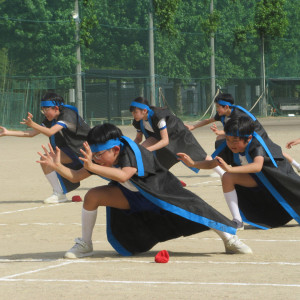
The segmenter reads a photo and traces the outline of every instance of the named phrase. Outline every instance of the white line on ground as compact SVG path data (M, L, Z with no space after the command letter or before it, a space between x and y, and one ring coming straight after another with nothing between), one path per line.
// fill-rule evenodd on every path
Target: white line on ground
M5 279L10 279L14 277L30 274L42 271L51 269L56 268L73 263L72 261L67 261L63 263L58 265L53 266L49 266L45 268L42 268L35 270L25 272L12 275L7 276L0 278L0 281L7 280Z
M60 203L58 204L46 205L42 205L37 207L33 207L29 208L21 209L13 211L0 212L0 215L6 214L10 214L20 212L35 210L37 209L56 206L60 205L64 205L68 203Z
M98 259L94 259L90 260L86 259L85 260L81 259L76 260L58 259L14 259L16 260L10 259L0 259L1 264L2 263L28 262L59 262L80 263L93 264L97 263L101 264L102 263L137 263L150 264L148 263L154 264L153 260L121 259ZM252 265L278 265L299 266L300 262L266 262L232 261L226 261L194 261L170 260L169 263L174 264L217 264L215 265L224 264L231 264L235 265L239 264Z
M263 242L300 242L300 240L275 240L259 239L250 239L240 238L240 240L245 241ZM184 239L201 240L212 240L219 241L222 239L218 238L201 238L185 237L179 237L181 238L177 238L177 240Z
M129 284L152 285L159 285L157 284L164 285L216 285L239 286L254 286L263 287L267 286L278 287L295 287L299 288L300 284L288 284L266 283L251 283L229 282L185 282L175 281L171 282L165 281L139 281L105 280L81 280L83 279L75 280L69 280L65 279L61 280L51 279L44 279L46 280L40 279L5 279L0 278L0 281L11 281L15 282L19 281L28 282L66 282L73 283L71 282L82 283L101 283L124 284Z
M0 226L9 226L13 225L20 226L30 226L34 225L41 226L65 226L76 225L81 226L81 223L50 223L21 223L17 224L0 224ZM104 226L107 224L95 224L95 226Z

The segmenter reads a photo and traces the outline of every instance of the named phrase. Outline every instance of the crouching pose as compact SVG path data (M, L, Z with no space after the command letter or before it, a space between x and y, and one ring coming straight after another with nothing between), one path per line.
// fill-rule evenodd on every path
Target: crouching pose
M294 171L292 167L282 153L279 146L275 144L273 148L268 148L267 144L262 137L254 131L255 125L253 121L247 117L242 116L237 118L231 119L227 122L224 128L226 136L226 141L221 144L212 156L217 158L210 162L195 162L187 155L183 153L178 153L178 155L188 166L207 169L220 165L226 172L222 178L222 183L224 195L234 220L238 227L243 227L243 221L259 228L266 229L281 226L294 219L300 224L300 178Z
M150 250L157 243L182 236L186 236L212 229L220 236L224 243L226 252L243 254L252 253L251 249L236 237L236 225L193 193L183 188L179 180L160 164L152 153L123 135L119 128L111 124L105 124L94 127L88 134L88 141L84 143L84 149L82 153L83 168L79 170L71 170L60 163L59 149L57 147L55 153L49 144L50 152L43 146L46 154L38 153L41 157L39 163L51 166L62 176L73 182L83 180L92 174L96 174L111 180L108 185L96 187L88 191L85 197L82 212L82 237L75 240L75 245L65 253L65 258L77 258L91 256L93 252L92 235L97 216L97 210L99 206L107 206L107 238L111 245L120 254L126 256Z
M166 108L155 107L148 105L148 101L144 98L138 96L130 105L130 110L134 118L133 125L137 130L137 134L134 141L139 144L139 143L150 151L155 151L158 160L165 168L169 169L178 162L176 154L178 152L184 152L188 154L195 160L210 160L212 159L204 150L190 131L184 126L183 122ZM224 171L218 166L213 170L222 177ZM200 170L191 168L196 174ZM142 142L144 136L145 140Z

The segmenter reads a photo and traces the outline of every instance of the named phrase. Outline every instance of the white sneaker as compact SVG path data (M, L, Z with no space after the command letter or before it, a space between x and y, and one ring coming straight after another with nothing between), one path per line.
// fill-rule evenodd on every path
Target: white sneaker
M62 194L54 192L53 193L51 196L44 200L44 203L47 204L55 204L68 201L68 200L65 194Z
M233 235L228 241L224 242L226 253L231 254L251 254L253 253L250 247L245 244L241 241L239 239L236 235Z
M75 241L75 245L69 250L65 253L64 258L74 259L79 258L90 256L94 255L93 254L93 247L92 243L88 243L84 242L81 238L76 238Z

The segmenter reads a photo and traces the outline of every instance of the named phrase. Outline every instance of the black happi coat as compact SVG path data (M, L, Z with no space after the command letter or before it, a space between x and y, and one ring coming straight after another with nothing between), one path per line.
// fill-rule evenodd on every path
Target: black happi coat
M254 131L261 136L268 147L272 149L272 152L275 156L282 157L282 153L281 148L270 139L267 133L264 128L261 124L255 117L255 116L248 111L242 107L238 106L234 106L230 115L227 119L227 120L235 118L238 118L242 116L246 117L250 117L253 121L255 126ZM221 121L224 127L225 125L225 116L220 116L217 112L214 118L217 121ZM216 142L216 146L217 148L219 144L220 146L220 140Z
M158 140L161 140L160 130L157 126L158 122L163 118L166 120L166 124L169 138L169 145L163 148L156 151L156 155L159 161L165 168L169 169L178 162L176 154L179 152L187 153L193 160L198 161L202 161L206 159L207 154L200 145L197 141L193 135L186 127L180 119L178 118L167 109L163 109L159 108L151 107L154 113L154 114L151 118L152 127L154 132L149 131L145 129L146 132L143 132L147 139L150 135ZM140 123L141 121L137 121L133 120L133 126L138 130L142 130ZM197 172L200 170L193 170Z
M260 142L254 137L251 141L249 149L245 151L252 162L256 156L264 156L263 170L259 173L251 174L260 186L256 188L248 188L236 185L236 189L238 197L239 208L244 221L257 227L265 229L272 228L284 225L294 218L300 224L300 178L295 172L287 160L283 157L282 153L278 155L278 149L268 148L272 155L278 167L276 168ZM221 157L229 164L233 166L239 165L239 160L236 155L231 152L227 146L218 155Z
M213 228L230 233L235 234L237 225L210 206L202 199L188 190L183 188L181 184L175 176L160 165L155 156L149 151L142 146L138 146L141 154L145 172L143 176L134 175L130 180L146 198L161 209L158 211L152 211L132 212L129 210L124 210L107 207L107 234L108 240L117 252L123 255L130 255L150 250L156 243L183 236L187 236ZM123 148L119 157L118 165L122 168L128 166L137 167L136 156L130 147L126 144Z
M57 146L64 152L73 160L73 164L67 164L66 166L72 169L76 170L82 168L82 164L77 159L76 163L74 160L81 155L80 149L83 147L83 142L87 141L87 136L90 128L87 124L74 110L64 107L62 107L59 115L57 119L58 120L48 121L46 117L41 124L49 129L56 124L60 125L64 128L49 138L52 146L53 147ZM80 186L80 183L72 183L66 179L57 174L61 184L64 193L70 192Z
M50 141L53 147L55 145L62 149L64 148L68 148L72 150L72 152L76 154L76 156L81 156L80 150L83 146L83 142L87 141L87 136L90 128L86 122L73 110L68 108L62 107L59 115L57 119L58 120L48 121L46 117L43 121L43 125L50 128L56 124L60 124L63 128L52 137L50 137Z

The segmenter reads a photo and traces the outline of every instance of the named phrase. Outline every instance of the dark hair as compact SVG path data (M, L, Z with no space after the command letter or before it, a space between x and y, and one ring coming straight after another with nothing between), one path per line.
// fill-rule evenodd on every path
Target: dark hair
M226 123L224 127L225 134L231 135L233 136L240 137L241 140L247 141L249 136L253 134L255 126L254 122L253 121L250 117L244 116L239 116L241 117L233 118L229 119Z
M227 93L219 93L215 99L214 102L216 103L220 100L224 100L231 103L232 104L234 104L234 99L232 95ZM223 106L225 105L220 105Z
M132 101L137 102L143 104L144 104L150 107L147 99L143 97L139 96L141 97L138 97ZM133 112L135 108L134 106L130 106L129 111L132 112Z
M90 145L95 144L101 144L106 142L109 140L119 138L123 135L121 130L113 124L108 123L104 123L104 124L93 127L89 132L87 137L87 141Z
M64 100L63 97L53 92L46 92L48 93L44 94L41 100L42 101L51 101L55 102L55 103L59 108L60 110L61 105L64 104Z

